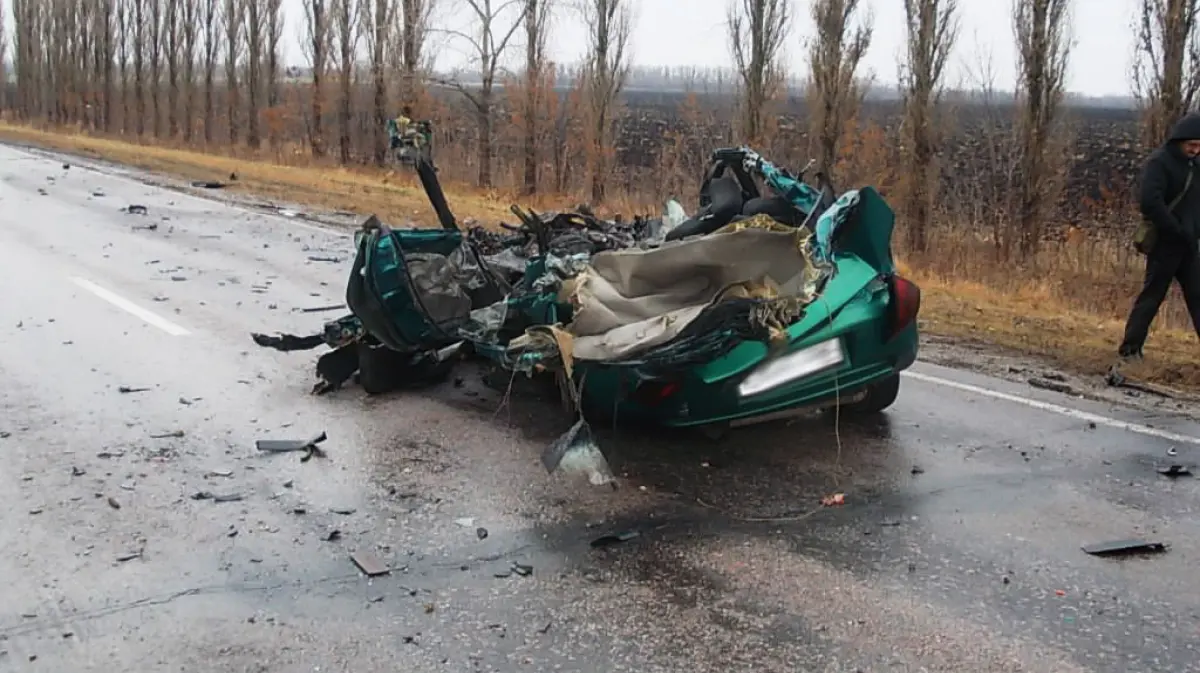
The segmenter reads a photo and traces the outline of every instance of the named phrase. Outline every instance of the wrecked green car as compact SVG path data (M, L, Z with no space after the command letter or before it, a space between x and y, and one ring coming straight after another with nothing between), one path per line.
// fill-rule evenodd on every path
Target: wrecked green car
M512 208L522 223L503 234L458 228L429 164L421 161L417 170L442 225L440 229L391 229L373 219L356 234L357 255L348 280L347 302L352 314L327 324L324 334L300 337L254 335L259 344L287 350L325 343L335 348L318 362L318 392L334 388L356 375L368 392L384 392L414 380L444 375L457 359L467 354L512 372L553 376L582 418L724 428L832 405L846 412L879 413L897 399L901 372L917 358L920 289L896 272L891 251L894 213L873 187L851 190L837 196L824 176L817 175L818 188L767 161L749 148L717 150L701 188L700 209L689 218L673 200L662 218L606 223L585 212L541 216Z

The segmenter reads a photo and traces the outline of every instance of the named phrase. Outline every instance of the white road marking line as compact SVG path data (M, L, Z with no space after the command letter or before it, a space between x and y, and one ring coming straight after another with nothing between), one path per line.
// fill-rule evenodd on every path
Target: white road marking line
M1174 442L1200 445L1200 437L1185 435L1152 427L1147 425L1124 421L1052 403L1040 401L964 383L912 371L907 369L902 375L916 380L957 389L979 395L1023 405L1032 408L1129 432L1155 437Z
M184 336L190 334L186 329L108 290L80 277L71 277L72 282L102 299L127 312L139 318L145 322L173 336Z

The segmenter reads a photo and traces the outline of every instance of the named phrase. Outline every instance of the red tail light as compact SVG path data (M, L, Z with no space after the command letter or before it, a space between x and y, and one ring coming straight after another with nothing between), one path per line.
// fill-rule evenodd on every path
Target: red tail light
M893 275L889 280L889 291L890 297L887 336L887 340L891 340L915 321L919 312L921 300L921 292L918 285L898 275Z
M675 394L681 387L679 383L672 381L648 381L638 386L630 396L632 401L645 406L656 406Z

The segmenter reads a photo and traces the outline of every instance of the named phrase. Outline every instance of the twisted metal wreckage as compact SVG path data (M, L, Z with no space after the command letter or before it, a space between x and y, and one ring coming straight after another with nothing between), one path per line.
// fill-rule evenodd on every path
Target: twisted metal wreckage
M585 209L546 215L511 207L520 224L495 232L476 226L463 233L449 209L430 161L417 161L417 173L442 225L440 229L391 229L372 215L355 234L356 255L346 286L349 314L326 323L322 332L306 336L253 334L257 344L285 351L330 347L317 361L316 395L337 389L354 377L371 394L443 379L458 359L471 354L513 373L554 375L578 421L542 455L546 469L584 470L596 485L614 481L584 417L640 416L672 425L694 425L832 400L844 404L837 369L861 390L848 401L884 407L896 396L878 381L910 365L916 350L915 316L920 298L915 285L895 275L890 256L891 212L873 189L853 190L836 199L827 181L817 190L746 148L718 150L702 186L700 209L690 219L676 201L669 201L662 218L604 221ZM831 340L828 334L861 328L866 318L840 318L851 302L875 302L891 336L870 353L887 367L848 362L846 336ZM864 213L878 221L841 247L855 250L862 270L835 257L840 230ZM825 307L825 316L805 317L838 272L863 279ZM796 387L780 401L769 398L790 380L819 378L832 372L833 382L807 392ZM828 333L816 347L798 349L812 340L796 329L810 322ZM803 366L782 378L770 369L806 353ZM716 392L721 379L737 381L738 393ZM775 194L762 197L753 178L760 177ZM755 382L755 377L780 379L774 386Z

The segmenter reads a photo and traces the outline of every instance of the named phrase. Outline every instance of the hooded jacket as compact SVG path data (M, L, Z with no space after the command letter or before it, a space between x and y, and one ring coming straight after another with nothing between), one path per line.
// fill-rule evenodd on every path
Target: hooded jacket
M1195 248L1200 237L1200 172L1194 162L1182 154L1181 141L1200 139L1200 112L1185 116L1173 126L1165 143L1151 154L1142 170L1140 196L1140 208L1142 215L1155 225L1160 232L1160 240L1166 239L1176 245L1185 245ZM1168 209L1170 202L1178 196L1183 189L1189 172L1194 172L1188 192L1173 210Z

